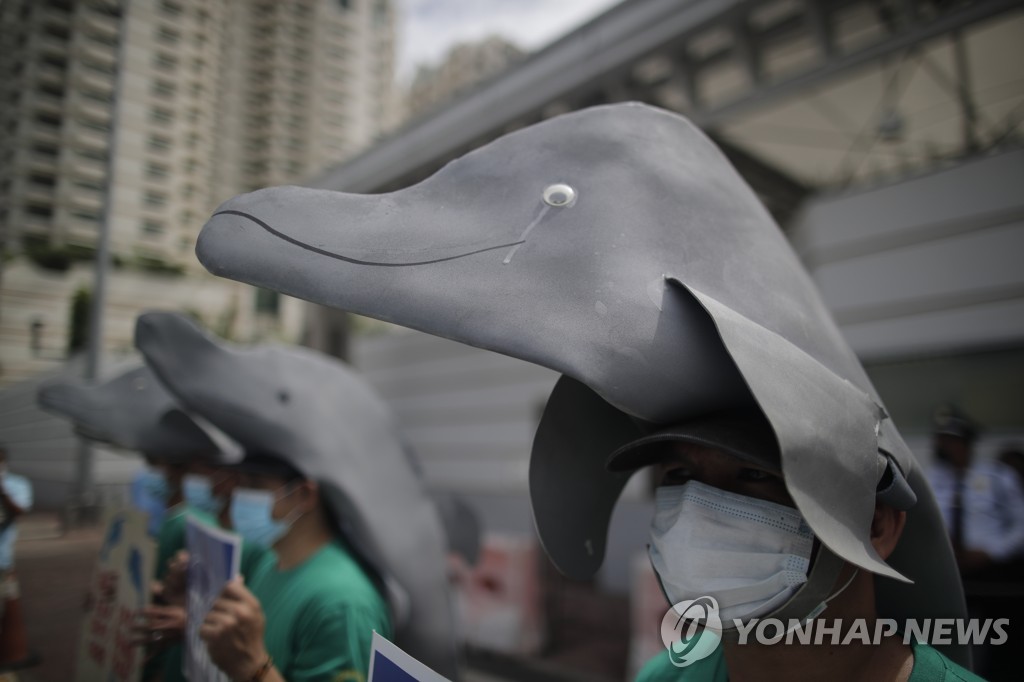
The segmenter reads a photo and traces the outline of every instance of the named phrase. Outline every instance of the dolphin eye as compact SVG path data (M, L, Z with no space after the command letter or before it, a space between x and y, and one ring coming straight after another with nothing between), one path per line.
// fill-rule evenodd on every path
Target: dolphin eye
M544 202L550 206L555 207L563 207L572 205L575 201L577 195L575 190L570 185L559 183L548 186L544 191L543 196Z

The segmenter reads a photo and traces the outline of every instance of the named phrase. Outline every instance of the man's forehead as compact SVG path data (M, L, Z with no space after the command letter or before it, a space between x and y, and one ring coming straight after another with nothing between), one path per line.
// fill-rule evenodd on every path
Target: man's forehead
M759 462L740 457L714 445L680 440L662 442L656 452L657 459L652 463L655 467L681 463L692 464L711 463L722 466L753 467L773 471L777 470L767 463Z

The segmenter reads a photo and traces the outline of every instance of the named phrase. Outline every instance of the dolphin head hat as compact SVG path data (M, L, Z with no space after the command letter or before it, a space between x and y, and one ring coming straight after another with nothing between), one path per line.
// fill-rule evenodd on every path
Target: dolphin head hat
M226 455L224 445L194 418L183 411L148 367L143 365L124 370L104 382L93 385L73 380L62 380L49 383L41 387L37 396L38 403L43 409L68 419L79 434L86 438L143 454L168 463L186 463L196 458L219 461Z
M574 577L592 574L602 563L609 515L630 473L607 470L609 455L671 427L700 422L711 415L755 412L766 433L790 494L822 545L835 556L888 579L878 592L881 612L918 617L961 615L964 605L955 566L932 496L855 355L844 341L810 279L772 218L715 145L684 117L640 104L619 104L572 112L506 135L454 161L423 182L390 194L362 195L293 187L268 188L229 200L207 221L197 245L197 255L210 272L530 361L562 372L535 437L530 474L531 497L541 542L558 568ZM870 543L870 526L879 486L908 505L917 494L899 550L884 562Z
M330 515L347 543L380 586L392 610L397 638L408 650L437 669L450 674L454 668L454 650L444 557L445 538L432 501L428 498L388 409L369 386L340 362L308 349L268 345L246 348L228 346L211 337L186 316L152 311L137 318L136 344L150 366L180 402L224 432L246 450L275 456L320 485Z

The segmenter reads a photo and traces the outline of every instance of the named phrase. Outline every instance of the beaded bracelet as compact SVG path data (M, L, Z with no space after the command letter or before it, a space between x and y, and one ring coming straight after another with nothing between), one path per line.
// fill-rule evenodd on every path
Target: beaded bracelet
M247 682L261 682L267 675L273 667L273 657L268 655L268 657L264 664L258 670Z

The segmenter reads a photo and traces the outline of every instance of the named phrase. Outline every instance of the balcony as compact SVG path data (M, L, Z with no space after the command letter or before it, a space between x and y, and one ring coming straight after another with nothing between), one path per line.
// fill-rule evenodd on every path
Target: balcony
M50 64L41 63L36 66L36 81L42 83L46 83L57 86L63 86L65 82L66 70Z
M67 41L48 34L43 33L37 35L36 40L38 48L41 54L61 56L67 55L69 51L69 45Z
M27 157L29 169L44 172L56 172L58 165L59 158L58 154L50 154L32 150Z
M97 149L106 149L109 145L109 138L108 133L93 129L85 126L77 125L74 129L73 138L77 146L80 146Z
M88 118L100 122L109 124L111 117L111 104L104 105L94 100L81 97L77 97L72 100L74 111L84 114Z
M114 78L112 74L104 74L91 70L83 70L79 72L78 81L90 89L109 95L113 95L114 85Z
M84 40L77 44L77 51L79 55L109 68L116 68L116 53L113 47L98 44L92 41Z
M49 143L57 147L61 142L60 127L37 121L34 121L31 128L31 140Z
M98 212L102 210L103 206L103 196L101 192L77 188L70 196L69 203L72 211L79 209L92 212Z
M106 179L106 167L104 162L97 160L76 157L72 167L76 175L86 179L96 180L101 182Z
M53 205L55 198L55 187L52 185L47 185L29 181L24 184L24 197L27 202L48 205Z
M62 112L64 103L64 98L37 90L32 90L30 97L32 104L36 110L58 115Z

